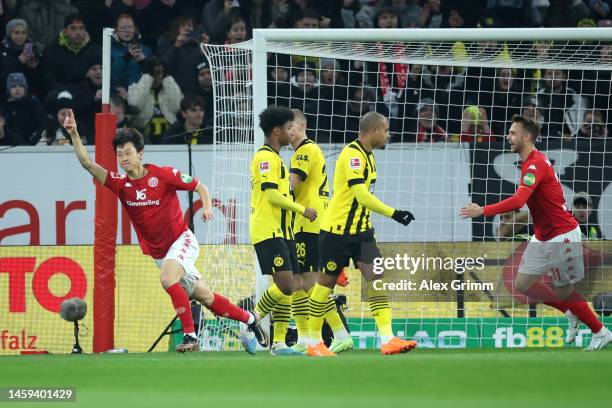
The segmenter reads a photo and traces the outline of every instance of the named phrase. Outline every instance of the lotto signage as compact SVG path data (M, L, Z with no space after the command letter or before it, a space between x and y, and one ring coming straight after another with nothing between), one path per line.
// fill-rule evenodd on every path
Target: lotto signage
M22 247L0 246L0 321L0 354L19 354L23 352L36 352L65 353L70 352L74 341L72 324L61 319L59 310L62 300L76 296L87 301L89 312L82 322L80 342L85 352L91 352L93 331L92 320L93 294L93 250L91 246L54 246ZM141 254L139 246L122 246L117 249L115 345L133 351L146 351L173 316L171 304L159 283L159 271L151 259Z

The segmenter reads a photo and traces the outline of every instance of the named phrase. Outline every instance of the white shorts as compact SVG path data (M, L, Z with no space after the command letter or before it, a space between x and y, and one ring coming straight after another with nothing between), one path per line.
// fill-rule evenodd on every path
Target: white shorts
M199 255L199 245L196 238L190 230L185 230L172 245L163 259L156 259L155 262L158 267L161 268L165 260L174 260L180 263L183 268L185 273L179 283L185 288L190 298L192 297L197 281L202 277L195 265Z
M554 285L558 287L564 286L582 280L585 272L581 239L581 231L578 226L574 230L559 235L547 241L540 241L533 235L523 255L519 269L519 273L530 275L536 275L551 274Z

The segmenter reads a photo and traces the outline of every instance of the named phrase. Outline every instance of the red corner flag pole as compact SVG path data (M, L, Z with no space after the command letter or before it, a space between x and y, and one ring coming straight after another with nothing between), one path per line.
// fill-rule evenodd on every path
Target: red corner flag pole
M96 182L94 245L94 274L93 297L93 352L102 352L114 348L115 292L115 260L118 212L117 199L108 189ZM103 35L103 58L102 113L96 114L96 141L95 158L96 162L109 171L117 172L117 163L112 144L116 131L116 115L110 112L109 106L110 92L110 54L112 29L105 28Z

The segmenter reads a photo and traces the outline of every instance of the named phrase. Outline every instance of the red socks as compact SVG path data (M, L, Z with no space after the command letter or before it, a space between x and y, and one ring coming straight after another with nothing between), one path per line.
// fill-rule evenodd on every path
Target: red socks
M543 301L544 304L555 308L564 313L569 309L576 317L590 328L593 333L599 332L603 326L601 322L585 300L580 294L575 291L566 299L562 301L557 299L553 290L546 284L542 282L537 282L528 289L525 294L532 300L537 301Z
M213 313L218 316L227 318L245 323L249 323L248 322L250 315L247 311L233 304L226 298L219 294L214 293L214 298L212 304L207 308Z
M178 315L183 327L183 332L186 334L195 332L193 317L192 317L190 301L186 291L179 283L176 283L165 290L171 298L176 314Z
M546 284L540 281L532 285L524 294L528 296L532 301L538 302L542 302L547 305L557 309L564 313L568 310L568 306L565 302L558 300L554 291Z
M603 325L595 313L581 295L574 291L566 301L569 309L576 317L590 328L593 333L599 332L603 326Z

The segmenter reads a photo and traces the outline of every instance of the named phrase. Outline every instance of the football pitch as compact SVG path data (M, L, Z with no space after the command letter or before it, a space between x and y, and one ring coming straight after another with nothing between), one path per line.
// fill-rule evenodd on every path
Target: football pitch
M407 354L384 357L373 351L352 351L334 358L274 357L262 351L255 357L241 352L176 354L168 353L111 355L57 355L0 357L0 387L76 387L77 402L49 403L54 407L256 407L312 408L317 407L451 407L583 407L594 403L607 407L612 399L612 348L598 352L589 353L574 349L550 350L417 350ZM44 403L0 403L0 406L37 407L48 405Z

